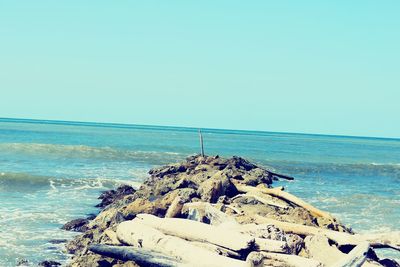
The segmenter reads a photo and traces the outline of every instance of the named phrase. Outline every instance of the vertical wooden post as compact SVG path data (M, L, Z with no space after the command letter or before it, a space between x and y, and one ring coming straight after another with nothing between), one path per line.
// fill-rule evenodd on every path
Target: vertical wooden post
M200 129L198 130L199 132L200 143L201 149L201 156L204 157L204 153L203 138L202 133Z

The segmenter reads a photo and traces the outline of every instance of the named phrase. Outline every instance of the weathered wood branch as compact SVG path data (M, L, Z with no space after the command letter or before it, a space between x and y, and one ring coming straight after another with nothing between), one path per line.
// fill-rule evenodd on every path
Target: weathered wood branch
M150 214L138 214L135 219L146 225L154 228L166 234L180 237L184 239L203 242L206 242L237 251L250 248L254 243L254 239L250 236L241 234L236 231L225 230L203 223L189 220L173 218L166 218L162 219Z
M270 188L258 186L259 187L254 187L241 184L237 182L234 183L236 187L239 192L250 193L254 193L259 192L277 197L286 201L290 203L292 203L309 211L309 212L315 216L319 217L323 217L331 220L335 219L328 213L320 210L299 198L289 193L284 191L279 188Z
M361 267L365 261L367 256L368 251L370 247L368 242L362 242L352 249L349 254L348 254L343 258L333 265L332 267Z
M283 209L285 209L289 208L289 205L283 205L279 203L276 201L269 200L262 196L262 195L266 195L262 193L253 192L249 192L244 195L246 195L252 197L258 201L266 205L268 205L276 207Z
M134 219L144 224L154 228L166 234L176 236L187 240L205 242L220 246L235 251L239 251L253 248L257 250L284 253L288 250L286 242L261 238L255 238L250 235L241 233L237 230L231 230L240 226L236 225L231 227L218 227L194 221L182 219L164 218L164 219L148 214L140 214Z
M268 173L273 176L284 179L289 180L294 180L294 177L289 176L273 172L269 170L267 170Z
M211 243L223 247L236 251L248 249L254 245L254 238L248 235L240 234L239 232L213 226L203 223L195 221L175 218L159 218L153 215L147 214L138 214L134 221L137 221L154 228L166 234L176 236L187 240L205 242Z
M315 260L302 257L295 255L289 255L277 253L261 252L251 252L247 257L246 261L250 266L254 267L273 266L279 266L302 267L323 267L323 264Z
M239 253L235 251L224 248L210 243L207 243L195 241L191 241L190 243L199 247L204 248L215 253L219 255L230 257L238 259L242 257L243 256Z
M131 246L116 246L96 244L97 245L91 245L89 248L90 251L97 254L108 257L124 261L133 261L142 266L147 266L174 267L183 266L185 265L174 258L166 256L160 253L146 249L142 248L135 248Z
M245 267L246 265L244 261L237 260L232 258L221 256L207 249L194 245L190 242L178 237L166 235L159 231L136 220L126 221L119 224L117 228L117 234L118 238L122 243L134 246L156 251L163 254L168 255L189 266L209 267L232 266Z

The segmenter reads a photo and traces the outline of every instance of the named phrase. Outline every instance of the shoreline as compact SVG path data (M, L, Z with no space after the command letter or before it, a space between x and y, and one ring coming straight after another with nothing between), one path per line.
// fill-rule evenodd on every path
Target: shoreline
M212 218L206 211L225 217L242 225L254 224L269 225L266 229L258 230L254 235L262 236L262 242L269 240L284 242L286 247L277 253L285 255L296 256L296 260L310 259L326 266L333 261L326 255L315 255L312 246L320 248L323 244L326 250L330 250L327 254L335 253L337 257L345 258L349 251L348 244L341 244L337 243L338 247L329 245L333 237L328 238L324 235L316 235L302 232L298 233L288 231L285 225L279 225L279 222L288 222L292 224L327 230L331 232L345 233L354 236L352 230L347 228L330 215L279 189L275 187L275 192L266 194L262 190L268 190L279 175L259 167L239 157L228 159L223 159L219 157L208 157L194 156L189 158L184 162L150 170L150 176L139 189L134 191L126 186L115 190L111 190L101 195L102 203L98 206L103 208L97 216L91 220L76 221L66 230L74 230L74 224L79 230L85 232L66 244L67 252L74 254L68 266L100 266L99 262L105 266L135 266L132 261L123 261L100 255L99 248L92 248L92 244L100 244L104 250L105 246L135 247L118 234L118 226L123 222L128 222L133 219L132 223L137 223L142 214L152 214L160 217L176 218L185 222L201 221L203 225L214 225ZM236 263L250 261L249 255L278 252L267 249L263 251L251 250L235 256L225 254L224 258L235 259ZM363 266L398 266L388 259L380 260L371 252ZM281 262L282 266L290 266L287 261L280 259L275 259L271 261ZM212 252L216 255L222 254L220 245L217 250ZM259 233L265 231L270 230L266 237ZM201 242L195 248L203 246L209 242ZM191 221L181 220L190 217ZM354 241L350 248L356 247ZM321 238L317 240L311 236ZM268 262L265 256L263 261ZM289 196L290 200L283 198ZM202 203L202 207L196 205ZM203 206L207 203L207 209ZM156 217L149 220L157 220Z

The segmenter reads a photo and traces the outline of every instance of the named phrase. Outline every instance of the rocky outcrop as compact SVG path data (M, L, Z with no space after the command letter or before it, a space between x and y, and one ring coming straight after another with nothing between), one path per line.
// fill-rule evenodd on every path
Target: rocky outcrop
M68 222L61 227L61 229L71 231L82 232L86 232L84 231L88 230L87 224L89 223L89 219L81 218L77 218L79 219L75 219L69 222Z
M132 187L128 185L123 185L114 190L109 190L102 193L97 199L101 199L101 203L100 203L95 207L104 208L109 205L118 200L122 199L124 196L133 194L136 190Z
M181 163L155 168L149 171L149 176L137 191L127 186L105 192L99 198L103 201L98 206L103 208L95 218L87 222L79 220L68 229L79 229L85 232L66 244L67 251L73 255L70 266L139 266L131 261L107 257L120 250L112 246L126 245L118 234L117 228L124 221L133 220L141 226L143 216L138 214L150 214L162 218L184 218L212 225L226 225L225 229L232 227L244 235L254 240L254 247L250 246L245 250L235 251L213 244L192 240L188 246L208 255L204 249L243 261L247 256L265 262L277 264L281 262L279 266L289 266L284 262L307 262L316 266L321 262L331 263L332 259L323 258L317 251L320 243L340 256L347 255L335 247L348 236L351 244L356 244L356 240L352 238L352 231L326 212L321 211L279 188L270 189L273 181L280 178L292 180L292 177L276 173L256 165L240 157L225 159L218 156L193 156ZM158 233L166 228L161 228L150 232L170 243L184 244L178 237L170 238L170 233ZM102 256L91 251L91 245L96 245L96 251L110 251L114 253ZM290 254L284 257L268 252L277 252ZM192 236L188 231L185 236L186 240ZM316 233L321 233L322 237L314 237ZM151 216L145 220L155 221ZM255 252L253 248L258 248L261 252ZM157 223L150 227L158 228ZM370 259L378 264L376 259ZM177 250L170 253L179 253ZM210 233L209 238L214 238Z

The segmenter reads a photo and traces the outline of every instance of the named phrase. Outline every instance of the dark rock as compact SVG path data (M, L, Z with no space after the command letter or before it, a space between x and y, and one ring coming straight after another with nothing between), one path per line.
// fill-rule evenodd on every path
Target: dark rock
M370 248L367 253L367 258L374 261L378 262L379 260L379 258L375 252L372 248Z
M187 168L186 166L179 164L174 164L176 165L164 166L160 168L153 169L149 171L149 174L154 176L162 178L162 177L173 174L184 172L186 172Z
M16 266L29 266L29 261L26 259L21 259L17 261Z
M256 186L259 184L266 184L270 185L273 182L271 177L273 177L267 171L261 168L260 168L257 167L252 169L245 174L243 176L244 183L251 186Z
M54 261L49 261L45 260L47 261L43 261L38 264L39 266L50 267L54 267L61 266L61 263Z
M75 219L65 224L61 227L61 229L69 231L82 232L84 232L89 229L88 228L87 223L88 225L89 221L88 219L80 218L79 219Z
M289 248L289 252L296 255L301 251L304 246L304 240L299 235L291 234L286 234L284 239L287 243Z
M390 259L382 259L384 260L379 260L379 263L386 267L400 267L400 265L397 261Z
M257 167L257 166L242 158L241 157L233 156L232 158L227 160L227 162L229 166L233 166L237 168L237 169L241 169L247 171L249 171Z
M102 200L101 203L97 204L96 207L104 208L117 200L122 199L124 196L133 194L136 190L132 187L128 185L123 185L114 190L109 190L102 193L98 198Z

